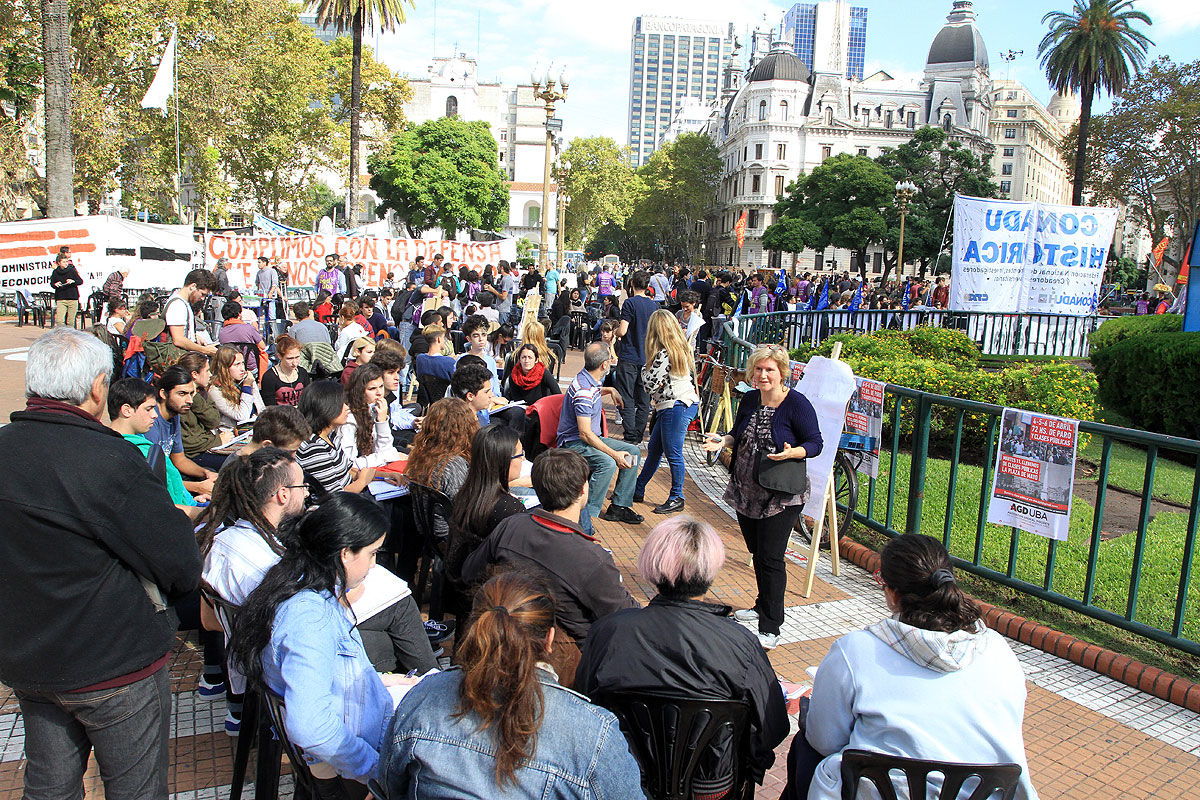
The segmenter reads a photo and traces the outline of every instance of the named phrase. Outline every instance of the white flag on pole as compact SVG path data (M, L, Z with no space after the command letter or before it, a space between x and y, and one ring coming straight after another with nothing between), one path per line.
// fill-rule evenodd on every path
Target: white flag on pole
M166 114L168 99L173 91L173 82L176 54L176 35L174 31L170 38L153 80L141 102L141 108L159 108Z

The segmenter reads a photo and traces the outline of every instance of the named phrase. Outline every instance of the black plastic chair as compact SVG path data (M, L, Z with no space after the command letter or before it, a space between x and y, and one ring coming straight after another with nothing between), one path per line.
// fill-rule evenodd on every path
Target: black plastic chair
M592 701L612 711L618 718L633 755L641 767L643 788L651 800L689 800L698 795L721 796L730 800L749 800L753 797L754 785L748 764L750 746L749 707L744 701L720 699L690 698L650 692L619 692L610 694L600 693L592 696ZM697 769L717 737L728 740L733 750L731 773L700 785L694 779Z
M988 800L1000 791L1000 800L1011 800L1015 795L1022 769L1018 764L969 764L905 758L860 750L845 750L841 759L842 800L856 800L860 780L865 779L873 783L882 800L899 800L891 772L897 770L903 772L907 781L906 796L911 800L929 797L927 791L929 775L941 773L943 780L939 796L943 800L953 800L960 796L963 786L970 778L978 778L978 784L966 800Z
M445 560L449 543L453 503L447 496L438 490L410 481L409 488L415 526L422 543L422 562L418 572L417 586L414 591L414 599L418 606L426 600L426 591L428 588L429 616L431 620L442 620L444 610Z
M417 375L418 384L417 393L417 401L423 415L433 403L444 397L447 389L450 385L450 380L427 375Z
M47 316L45 308L32 299L29 299L19 290L16 295L17 307L17 326L22 326L28 322L42 327L46 325Z
M295 783L293 798L319 798L315 780L300 748L291 742L286 732L286 707L283 699L265 687L262 692L268 716L278 738L264 736L259 748L259 767L255 794L256 800L279 800L280 750L287 754ZM264 771L264 760L269 767Z

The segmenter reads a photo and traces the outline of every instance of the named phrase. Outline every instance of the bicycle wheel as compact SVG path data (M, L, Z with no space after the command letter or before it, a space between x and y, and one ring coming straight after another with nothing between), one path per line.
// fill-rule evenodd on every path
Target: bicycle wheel
M847 534L853 522L853 512L857 508L859 488L856 469L845 451L839 451L835 459L834 476L835 502L840 506L845 506L844 510L839 507L838 526L838 535L842 536Z

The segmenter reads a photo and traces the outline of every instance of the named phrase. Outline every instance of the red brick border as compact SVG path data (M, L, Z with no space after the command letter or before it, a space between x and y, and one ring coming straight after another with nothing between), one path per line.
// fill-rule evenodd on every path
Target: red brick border
M1081 640L979 600L985 623L997 632L1041 650L1068 660L1146 693L1200 714L1200 685L1193 682L1101 647ZM839 539L839 551L850 561L862 568L872 572L880 567L879 553L864 545L843 537Z

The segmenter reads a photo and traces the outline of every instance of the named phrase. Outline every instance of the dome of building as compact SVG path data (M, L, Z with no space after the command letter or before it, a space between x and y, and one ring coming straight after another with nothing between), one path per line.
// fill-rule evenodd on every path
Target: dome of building
M783 42L774 42L768 54L753 67L748 76L748 82L754 82L776 80L791 80L805 82L809 81L811 77L810 71L801 59L795 55L790 44Z
M930 48L926 65L938 65L968 63L984 69L988 69L987 49L981 34L974 23L975 14L971 0L954 0L952 10L947 19L947 24L939 31Z
M1081 104L1076 94L1072 91L1056 92L1047 108L1048 113L1064 128L1068 128L1078 120L1081 114Z

